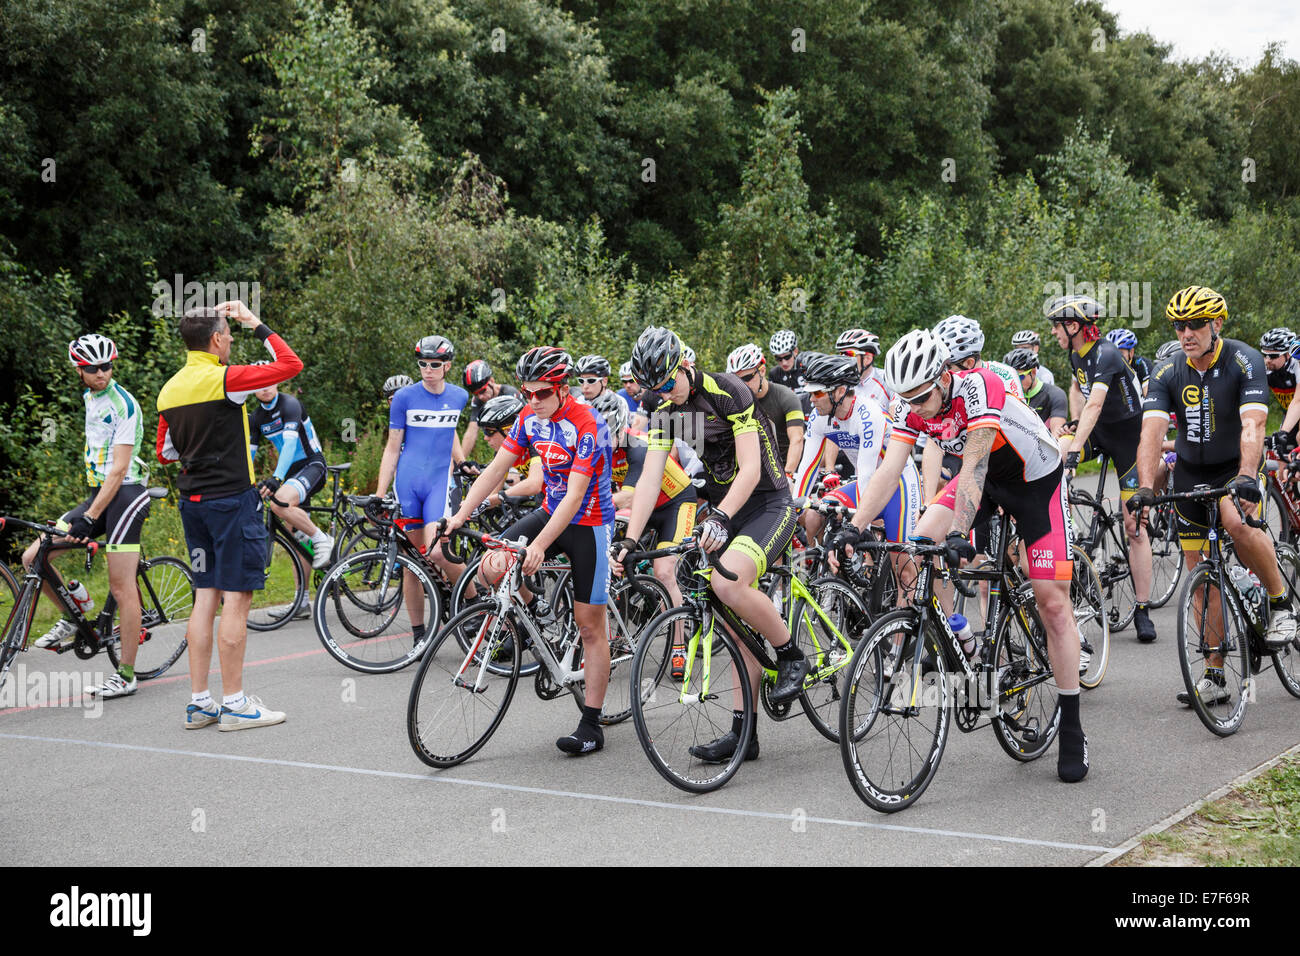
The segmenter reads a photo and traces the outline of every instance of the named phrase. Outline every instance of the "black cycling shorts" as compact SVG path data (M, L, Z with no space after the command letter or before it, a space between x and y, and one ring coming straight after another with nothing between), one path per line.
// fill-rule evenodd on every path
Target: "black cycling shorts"
M1141 435L1142 415L1136 415L1129 419L1108 423L1097 422L1081 452L1079 460L1089 460L1101 454L1110 458L1119 482L1121 501L1127 501L1138 489L1138 474L1136 466L1136 456Z
M653 529L656 534L656 548L669 548L681 543L691 534L694 528L698 503L695 494L688 492L679 495L653 511L646 524L646 529Z
M790 542L795 531L798 512L788 491L773 491L754 495L731 520L732 535L728 540L725 551L734 550L749 557L755 564L758 576L762 575L769 565L776 564Z
M282 484L294 483L299 491L299 505L304 507L312 496L323 488L326 480L326 466L323 461L311 460L302 464L295 470L291 469Z
M1207 543L1209 518L1208 501L1180 501L1175 503L1176 524L1181 547L1184 552L1205 552ZM1229 463L1204 469L1197 469L1180 461L1173 471L1172 493L1182 493L1190 491L1198 484L1207 485L1214 488L1222 487L1239 474L1238 463ZM1267 504L1264 475L1261 470L1259 479L1263 500L1261 507ZM1221 502L1220 508L1234 506L1229 502Z
M106 551L110 553L125 552L139 552L142 527L149 510L151 500L143 484L123 484L108 506L93 524L91 537L107 536ZM97 497L97 490L83 502L63 515L56 524L56 528L67 531L72 520L84 514Z
M546 557L552 558L562 553L569 558L575 601L595 605L607 605L610 574L609 552L612 544L612 524L596 526L569 524L546 551ZM538 536L552 516L543 509L539 508L516 521L498 536L503 539L525 538L530 542Z

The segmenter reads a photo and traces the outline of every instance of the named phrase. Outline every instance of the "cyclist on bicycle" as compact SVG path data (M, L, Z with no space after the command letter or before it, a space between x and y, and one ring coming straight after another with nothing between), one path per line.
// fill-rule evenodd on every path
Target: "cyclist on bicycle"
M1038 333L1032 330L1020 330L1013 334L1011 342L1013 349L1025 348L1031 351L1035 356L1039 355L1041 343ZM1045 365L1041 364L1041 357L1037 376L1038 380L1048 385L1056 385L1053 372Z
M1265 362L1268 386L1284 412L1283 424L1272 436L1278 449L1283 450L1297 445L1297 428L1300 424L1300 404L1293 401L1297 385L1300 380L1300 341L1291 330L1284 328L1272 328L1261 337L1259 346Z
M1136 355L1137 337L1131 330L1124 328L1112 330L1106 333L1106 338L1115 345L1126 362L1138 377L1143 396L1145 396L1152 368L1151 364L1146 358Z
M804 451L806 420L800 399L791 389L768 380L765 356L757 345L748 343L733 350L728 356L726 372L734 375L747 385L769 420L773 423L778 454L783 463L786 476L793 476Z
M1034 351L1027 348L1017 348L1006 354L1003 363L1017 371L1027 404L1032 408L1047 425L1050 432L1055 438L1065 426L1068 412L1067 397L1064 391L1040 378L1038 374L1041 368L1038 356Z
M455 355L454 345L442 335L428 335L414 345L421 381L396 392L390 410L388 439L381 461L375 494L382 498L392 484L403 516L395 520L415 546L426 553L453 584L459 579L464 567L447 561L438 548L429 548L428 529L445 516L451 506L453 468L465 459L455 430L460 416L470 399L466 391L445 381ZM422 585L412 572L404 571L404 599L417 636L423 631L425 607Z
M1180 339L1185 360L1174 358L1157 366L1146 401L1138 460L1141 486L1126 505L1136 515L1154 504L1153 478L1170 416L1178 420L1176 444L1178 463L1173 476L1173 493L1186 492L1198 484L1234 489L1245 503L1246 514L1254 513L1262 500L1262 457L1267 408L1267 380L1262 355L1244 342L1219 337L1227 312L1225 299L1211 288L1192 286L1175 293L1165 311ZM1270 648L1281 648L1296 638L1297 620L1288 603L1286 582L1278 565L1272 540L1266 530L1248 527L1235 508L1225 503L1218 514L1241 562L1258 576L1270 596L1270 618L1265 641ZM1195 568L1208 535L1208 511L1202 502L1177 502L1175 512L1186 567ZM1228 698L1222 666L1213 667L1211 654L1196 693L1207 702L1220 703ZM1187 703L1187 694L1178 694L1180 702Z
M486 361L480 359L469 362L464 372L465 388L472 398L468 408L469 421L461 439L462 452L467 459L471 455L479 434L481 413L487 402L501 395L518 396L518 390L511 385L497 383L493 375L493 371Z
M749 388L732 374L711 374L683 365L682 343L670 329L650 326L639 337L630 359L639 382L663 400L651 417L646 462L632 504L626 538L616 545L616 560L622 563L643 531L653 511L674 437L693 442L703 461L705 482L701 494L711 508L698 537L705 552L722 552L718 563L737 577L734 581L715 574L710 581L714 594L776 649L777 679L769 698L777 704L798 697L810 664L791 636L774 604L753 585L771 563L779 559L794 534L797 515L765 416ZM690 753L702 761L726 761L735 753L745 714L736 711L730 732L709 743L691 748ZM761 674L756 661L740 641L755 699ZM756 738L745 753L745 760L759 755Z
M967 535L975 524L1001 507L1016 523L1017 533L1027 547L1028 575L1048 638L1050 660L1059 693L1061 721L1058 775L1065 782L1078 782L1088 773L1087 741L1079 718L1079 639L1070 592L1073 567L1063 467L1057 445L1040 418L1020 399L1008 393L998 375L987 368L954 369L945 345L928 329L908 331L886 354L886 378L898 398L894 407L894 424L887 453L864 489L860 487L853 527L860 533L894 494L918 436L926 434L946 452L960 456L962 469L917 521L916 535L945 542L950 568L975 555Z
M83 452L86 482L92 491L84 501L60 517L55 527L72 535L69 540L86 541L105 534L110 590L118 605L121 640L119 670L89 692L105 699L128 696L138 689L134 673L141 626L141 606L136 581L142 527L149 510L143 463L138 456L143 434L143 416L137 400L113 378L113 364L119 355L115 343L104 335L88 334L69 342L68 356L77 372L85 408L85 440ZM43 648L56 648L74 641L77 629L72 622L62 619L34 645ZM26 550L21 558L25 569L32 565L40 545L39 539ZM55 601L53 587L46 581L42 588Z
M854 357L860 376L856 390L861 397L875 402L881 406L882 410L888 411L893 401L893 396L885 384L883 374L873 364L880 351L879 336L864 329L856 328L844 331L837 339L835 346L837 352L841 355Z
M392 400L397 391L414 383L409 376L399 374L391 376L385 380L381 390L386 402L387 407L391 407Z
M570 354L557 347L537 346L521 355L515 369L528 407L517 419L491 463L469 489L459 510L445 524L444 536L458 529L492 490L498 487L520 454L532 453L541 458L546 488L543 506L514 523L499 536L504 539L526 538L529 542L523 562L524 575L534 574L545 558L562 553L569 557L574 594L574 616L583 646L585 677L585 707L576 731L555 741L561 752L578 755L599 751L605 743L599 719L609 679L610 657L606 609L609 578L609 550L615 513L611 493L612 447L606 423L592 408L573 399L565 385L574 368ZM490 550L480 564L480 581L494 587L511 569L515 556L505 550ZM549 611L524 584L518 592L536 616L546 616Z
M277 385L254 391L259 404L249 417L250 456L255 458L260 439L266 438L277 451L277 465L274 474L260 482L260 492L276 516L291 527L308 535L312 544L314 570L329 566L334 539L314 523L305 509L311 496L323 489L326 479L326 461L311 421L297 397L278 393ZM287 502L285 506L276 504L271 497ZM264 360L252 365L271 364Z
M1073 435L1067 433L1059 437L1066 470L1073 473L1081 460L1106 454L1114 464L1122 502L1128 502L1139 486L1136 458L1141 432L1143 396L1138 378L1112 341L1102 337L1096 321L1105 315L1099 303L1085 296L1062 296L1048 304L1047 315L1059 345L1066 350L1074 378L1070 391L1071 411L1079 421ZM1152 580L1152 555L1148 533L1127 509L1123 513L1136 600L1134 624L1138 641L1145 643L1155 641L1157 634L1148 609Z

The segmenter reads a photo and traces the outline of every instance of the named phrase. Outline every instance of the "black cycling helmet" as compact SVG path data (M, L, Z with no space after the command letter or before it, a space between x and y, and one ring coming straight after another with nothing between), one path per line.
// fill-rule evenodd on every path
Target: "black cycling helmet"
M576 366L576 374L603 377L608 378L611 374L611 367L609 361L602 356L594 355L585 355L578 359Z
M487 401L479 413L478 422L482 429L499 429L503 430L511 426L525 406L524 401L518 395L502 394Z
M804 389L810 391L821 389L832 390L838 386L854 386L859 382L861 375L854 357L845 355L831 355L820 353L803 353L804 362L803 377L805 382Z
M471 362L466 366L464 377L466 388L471 392L476 392L488 383L494 372L486 361L479 359Z
M562 349L552 346L536 346L523 353L517 361L515 373L520 382L539 381L557 384L565 382L573 374L573 361L571 355Z
M1019 372L1026 372L1037 369L1040 364L1038 356L1031 348L1016 348L1004 355L1004 363Z
M653 390L662 386L675 375L682 363L683 356L681 340L668 328L651 326L645 329L639 337L633 349L630 361L633 375L640 384Z
M455 349L450 340L440 335L430 335L422 338L416 343L415 350L418 358L429 359L439 359L447 361L454 361Z

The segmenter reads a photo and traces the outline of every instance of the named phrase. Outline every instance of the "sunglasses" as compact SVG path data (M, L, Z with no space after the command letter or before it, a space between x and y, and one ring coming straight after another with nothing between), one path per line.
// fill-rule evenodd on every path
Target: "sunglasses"
M581 384L588 385L599 383L599 377L579 377L577 381Z
M630 385L635 384L635 378L624 378L620 381L625 385Z
M1187 329L1196 330L1200 330L1210 323L1210 319L1200 318L1202 319L1184 320L1173 320L1172 324L1175 331L1180 333Z
M504 437L505 433L503 429L497 427L483 428L483 434L486 439L497 435Z
M480 397L491 391L491 385L485 385L474 391L475 397Z
M448 366L451 364L449 360L429 360L417 359L417 365L421 368L428 368L433 369Z
M759 373L758 369L746 375L737 373L737 377L743 382L748 383L754 379Z
M535 390L521 387L521 391L527 401L544 401L552 397L557 390L553 387L543 387Z
M1286 358L1288 353L1275 353L1265 352L1262 353L1264 358L1269 360Z
M113 368L112 361L97 365L86 365L80 366L80 369L87 374L91 374L99 372L111 372Z
M788 353L783 355L777 355L773 356L780 362L788 361L794 358L794 353Z
M676 378L677 374L675 370L662 384L651 388L651 390L658 394L665 395L672 391L676 384Z
M916 406L924 403L932 392L938 387L938 381L935 381L929 388L917 395L910 398L898 394L899 400L906 406Z
M829 390L818 387L816 388L807 388L807 393L811 399L820 399L829 395Z

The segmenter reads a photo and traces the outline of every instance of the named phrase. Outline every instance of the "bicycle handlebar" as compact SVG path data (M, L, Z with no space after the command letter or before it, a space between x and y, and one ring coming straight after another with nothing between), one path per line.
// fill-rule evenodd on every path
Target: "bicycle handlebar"
M1231 497L1237 509L1240 516L1246 524L1253 528L1262 529L1267 527L1266 522L1261 519L1255 518L1246 514L1241 504L1237 490L1224 487L1215 489L1211 489L1206 486L1198 486L1191 491L1157 496L1153 503L1157 505L1176 501L1207 500L1212 498Z
M625 562L638 561L650 558L658 558L682 554L694 550L700 549L698 534L698 526L690 538L675 546L649 551L629 551L625 558ZM738 577L716 562L710 554L709 559L710 566L728 580L737 581Z

